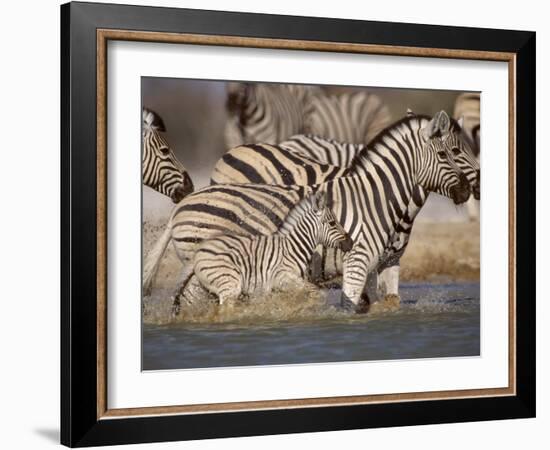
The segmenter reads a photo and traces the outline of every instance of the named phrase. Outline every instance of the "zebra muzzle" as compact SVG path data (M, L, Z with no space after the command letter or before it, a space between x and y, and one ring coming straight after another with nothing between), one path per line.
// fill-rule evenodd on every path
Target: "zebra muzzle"
M469 199L471 192L471 187L466 176L461 173L458 184L453 185L450 189L450 193L454 203L457 204L461 204L465 202Z
M353 241L350 236L346 236L346 238L342 241L340 242L339 247L341 251L345 252L349 252L353 247Z
M183 183L176 188L172 193L171 198L174 203L178 203L184 198L188 195L193 192L194 188L192 181L188 175L184 173L184 178Z

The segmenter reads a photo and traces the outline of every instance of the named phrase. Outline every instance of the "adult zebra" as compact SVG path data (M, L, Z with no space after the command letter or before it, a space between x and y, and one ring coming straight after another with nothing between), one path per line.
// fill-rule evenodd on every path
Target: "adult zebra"
M248 143L268 142L270 143L281 142L297 134L310 134L345 142L366 144L391 122L391 118L388 109L376 95L363 91L328 96L320 87L287 84L243 83L229 83L228 88L227 108L230 116L225 128L225 137L228 148ZM302 153L303 149L297 146L294 150L300 155L313 158L322 163L337 165L343 165L341 161L331 159L332 155L322 152L318 154Z
M144 268L144 289L150 285L162 256L169 242L173 242L178 256L184 265L181 275L181 286L185 286L192 272L191 261L199 243L219 233L252 234L271 234L279 229L290 209L309 193L319 191L326 192L335 215L354 242L353 248L344 255L342 298L344 302L354 306L359 305L368 274L386 260L388 250L396 245L396 236L403 232L403 223L412 223L409 213L412 205L418 205L423 201L419 195L423 192L436 192L451 198L458 204L466 201L471 193L471 187L467 177L452 158L463 145L456 123L450 121L446 114L439 114L431 120L423 117L407 117L390 127L376 139L354 164L352 176L338 178L316 186L288 186L249 184L241 185L213 185L190 195L175 207L166 230L148 256ZM478 171L474 159L470 163L476 176Z
M454 110L454 117L464 117L464 131L470 142L474 154L479 162L480 154L480 93L463 93L457 97ZM471 199L466 203L468 214L470 220L479 220L479 202L475 199Z
M265 142L279 142L295 134L303 132L307 126L306 122L311 113L311 99L321 93L321 88L310 86L285 84L249 83L228 83L226 107L229 117L225 129L225 137L226 145L230 148L246 143Z
M340 174L336 171L331 172L332 176L324 176L323 166L313 161L296 156L294 152L287 152L288 143L301 146L304 150L322 148L328 153L345 155L351 153L356 154L358 161L370 151L366 146L341 143L312 136L297 136L276 146L260 144L237 147L227 152L217 163L212 173L212 182L221 184L258 183L286 185L312 185L322 183L337 176L354 175L353 165ZM386 250L384 258L377 270L372 272L369 277L369 297L372 301L388 296L398 296L400 259L408 244L414 219L427 199L429 193L418 187L413 200L408 206L407 214L400 224L391 244ZM323 248L314 258L312 266L312 278L318 281L327 281L342 272L342 256L338 250ZM479 197L478 168L469 145L456 135L452 157L474 186L474 197ZM451 124L458 135L463 124L461 119ZM385 131L375 140L384 141ZM417 117L409 109L407 117ZM448 117L442 110L438 117ZM417 116L421 119L429 120L428 116Z
M190 177L187 171L184 167L177 159L168 143L161 133L166 131L164 123L158 114L148 108L143 108L142 115L142 143L143 147L142 160L142 178L144 184L161 193L170 197L175 204L193 191L194 187Z

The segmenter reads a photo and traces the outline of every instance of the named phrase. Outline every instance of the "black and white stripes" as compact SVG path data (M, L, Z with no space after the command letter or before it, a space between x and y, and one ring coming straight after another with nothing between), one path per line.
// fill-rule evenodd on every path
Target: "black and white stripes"
M183 301L187 303L195 294L191 291L197 287L197 280L205 290L215 295L219 300L220 305L237 300L242 295L255 295L276 290L286 290L290 288L305 288L315 291L316 287L306 280L312 255L316 246L340 247L345 251L351 248L352 243L348 236L336 219L331 209L327 207L326 193L321 192L303 198L288 214L279 230L271 236L253 236L230 234L222 234L205 241L199 246L194 258L194 276L198 280L190 279L182 295ZM177 296L175 314L179 312L180 300Z
M189 176L187 171L177 159L165 138L160 134L166 130L164 124L161 118L156 113L151 110L144 108L142 112L142 178L144 184L161 193L170 197L174 203L178 202L188 194L193 191L193 184Z
M309 134L355 144L366 144L392 121L387 108L376 95L364 91L334 95L328 94L321 88L316 86L245 83L231 83L228 88L227 108L229 116L225 131L225 136L227 148L232 148L242 144L257 143L279 143L297 134ZM319 163L347 165L330 159L318 159ZM297 147L298 155L304 156Z
M313 186L289 186L252 184L240 185L216 185L205 188L187 197L174 210L167 230L146 262L144 274L144 286L151 282L163 252L169 241L173 242L184 267L181 279L187 279L192 270L192 259L199 245L220 232L253 235L274 233L281 227L289 211L306 196L313 192L325 192L337 218L354 242L353 248L343 257L343 298L355 305L359 304L368 274L380 265L399 234L412 222L409 212L421 206L426 192L436 192L451 198L457 203L465 201L471 194L471 184L475 184L478 173L477 161L471 156L464 156L470 165L468 173L461 169L456 159L462 154L472 155L460 139L458 125L442 112L432 119L418 116L406 117L385 130L355 159L350 175Z

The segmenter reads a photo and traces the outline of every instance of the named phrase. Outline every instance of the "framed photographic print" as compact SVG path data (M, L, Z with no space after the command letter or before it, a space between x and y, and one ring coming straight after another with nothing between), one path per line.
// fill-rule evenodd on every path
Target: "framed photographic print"
M70 447L531 417L535 416L535 179L535 33L527 32L70 2L61 7L62 214L61 441Z

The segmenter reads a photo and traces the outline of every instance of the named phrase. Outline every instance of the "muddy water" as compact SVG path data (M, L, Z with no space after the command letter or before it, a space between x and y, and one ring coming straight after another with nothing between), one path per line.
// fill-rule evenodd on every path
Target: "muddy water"
M341 310L338 306L339 291L328 291L320 298L302 298L300 293L291 296L268 298L223 310L212 304L199 305L189 309L176 324L169 319L169 294L165 291L156 291L145 305L143 332L143 370L181 369L215 367L354 361L467 356L480 355L480 318L479 283L454 283L450 284L406 284L401 287L402 305L398 311L380 311L365 315L356 315Z

